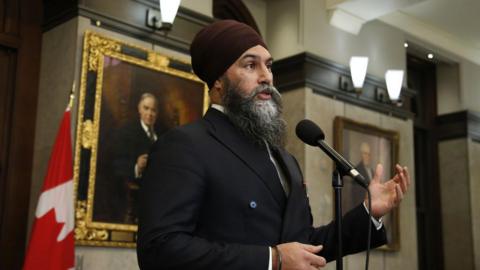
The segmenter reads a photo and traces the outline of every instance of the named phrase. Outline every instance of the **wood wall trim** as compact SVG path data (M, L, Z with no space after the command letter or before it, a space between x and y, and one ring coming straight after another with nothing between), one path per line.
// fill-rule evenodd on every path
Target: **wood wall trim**
M392 104L377 101L376 96L377 88L387 89L385 83L380 79L371 75L367 75L361 95L351 92L344 91L340 87L340 76L350 77L350 73L349 68L329 60L307 52L303 52L274 62L273 69L275 84L280 91L287 91L302 87L308 87L313 89L314 93L330 97L352 104L369 109L394 116L402 119L413 118L413 114L408 108L409 102L405 102L403 107L398 107ZM402 99L407 101L416 95L412 89L402 88Z
M0 45L5 46L3 47L15 48L15 49L19 47L20 43L20 40L18 36L4 33L0 33Z
M472 111L462 111L458 112L442 115L436 117L436 135L439 141L460 138L464 138L468 137L477 142L480 142L480 113Z
M90 19L92 25L96 25L98 20L100 23L99 27L143 41L156 44L163 47L175 50L180 52L187 53L189 52L189 47L190 41L171 33L166 37L160 32L155 32L148 28L130 23L86 7L80 7L78 11L78 15Z
M78 0L44 0L43 22L42 25L43 32L45 32L77 16L78 16Z

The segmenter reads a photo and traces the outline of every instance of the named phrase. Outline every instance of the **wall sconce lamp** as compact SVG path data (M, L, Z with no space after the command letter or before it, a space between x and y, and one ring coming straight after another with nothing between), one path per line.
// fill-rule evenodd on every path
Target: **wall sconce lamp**
M368 64L368 57L358 56L351 57L349 65L350 65L351 80L346 76L340 76L340 89L350 92L356 92L358 96L362 93L362 89L366 75Z
M393 104L397 106L402 106L402 102L399 98L402 87L404 72L403 70L388 70L385 74L385 78L387 89L381 88L380 87L376 88L375 99L380 102Z
M402 84L404 75L404 71L402 70L387 70L385 74L385 78L389 97L391 98L389 99L395 102L398 101L402 87Z
M353 56L350 60L350 70L352 78L353 85L355 89L361 89L363 86L366 75L368 64L368 57Z
M152 9L148 9L146 19L146 25L154 30L158 30L163 31L166 33L171 30L175 18L180 4L181 0L159 0L159 6L160 10L159 11Z

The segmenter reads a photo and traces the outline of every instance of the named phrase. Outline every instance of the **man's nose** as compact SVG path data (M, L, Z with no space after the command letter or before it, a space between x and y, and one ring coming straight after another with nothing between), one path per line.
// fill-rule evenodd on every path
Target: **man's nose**
M261 65L261 67L259 70L259 79L258 83L261 84L263 84L272 85L273 81L273 75L270 69L265 65Z

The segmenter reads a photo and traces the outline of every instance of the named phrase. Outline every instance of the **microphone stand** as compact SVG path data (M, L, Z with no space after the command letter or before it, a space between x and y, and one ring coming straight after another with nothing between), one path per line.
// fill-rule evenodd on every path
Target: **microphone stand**
M337 246L336 267L337 270L343 270L342 247L342 193L343 181L340 173L339 172L338 168L333 172L332 179L332 187L334 188L335 198L335 234L337 242Z

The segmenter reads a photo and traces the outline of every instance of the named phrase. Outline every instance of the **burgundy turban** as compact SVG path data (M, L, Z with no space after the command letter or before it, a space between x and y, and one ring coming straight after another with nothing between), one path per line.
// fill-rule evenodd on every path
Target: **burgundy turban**
M197 76L208 84L211 89L216 80L220 78L233 63L247 50L257 45L260 45L267 49L267 47L259 34L248 25L232 20L221 20L207 26L198 32L194 38L190 47L192 66L193 70Z

